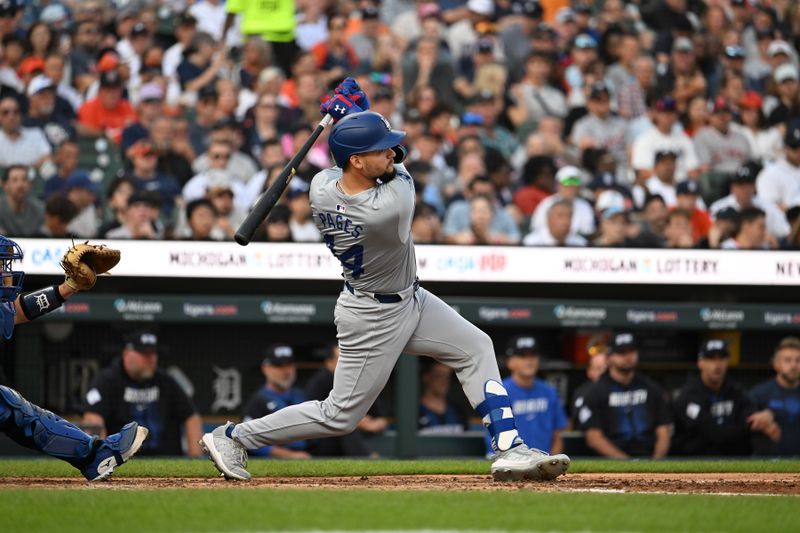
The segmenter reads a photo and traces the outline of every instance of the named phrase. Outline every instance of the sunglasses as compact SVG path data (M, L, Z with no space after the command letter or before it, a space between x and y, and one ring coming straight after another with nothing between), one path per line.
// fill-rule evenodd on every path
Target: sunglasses
M278 106L274 103L260 103L258 107L262 109L273 109L277 107Z
M213 160L226 160L230 159L230 154L225 153L225 154L220 153L216 153L214 154L210 154L210 158Z
M13 108L15 109L4 109L0 110L0 115L16 115L20 114L20 110L17 108Z

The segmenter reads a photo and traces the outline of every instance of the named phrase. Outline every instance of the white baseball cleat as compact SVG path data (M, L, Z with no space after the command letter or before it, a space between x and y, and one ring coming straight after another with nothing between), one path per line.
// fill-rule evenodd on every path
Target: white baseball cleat
M246 481L251 478L251 474L246 470L247 462L247 450L239 443L227 436L226 429L234 424L229 421L225 425L217 427L210 433L205 433L199 443L204 452L208 454L209 458L220 472L227 479Z
M567 472L571 462L569 457L564 454L550 455L538 449L531 449L523 443L505 451L497 452L493 458L491 470L492 476L495 481L518 481L526 479L531 480L552 480Z

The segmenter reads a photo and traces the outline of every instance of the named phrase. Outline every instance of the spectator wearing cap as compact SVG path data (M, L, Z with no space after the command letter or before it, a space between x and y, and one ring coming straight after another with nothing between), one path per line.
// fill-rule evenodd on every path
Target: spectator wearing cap
M29 169L21 165L9 165L3 172L2 186L4 194L0 198L0 234L15 237L27 237L34 236L39 230L44 220L44 207L41 201L31 196L31 181L28 175ZM0 112L5 101L3 99L0 103Z
M100 27L96 21L89 19L76 21L71 30L72 37L70 50L67 56L71 71L71 83L81 95L95 80L94 69L96 65L97 53L100 47Z
M161 174L158 170L158 155L152 142L145 140L141 140L128 150L132 164L132 168L128 175L134 183L137 190L148 191L158 195L166 217L170 217L175 204L176 198L180 196L181 188L178 182L173 176Z
M767 125L772 126L786 124L796 119L800 116L800 84L798 70L794 64L790 63L784 63L775 68L773 76L775 81L775 99L769 99L765 104L765 111L767 114Z
M753 445L755 454L763 456L797 456L800 452L800 340L796 337L785 337L777 344L772 357L772 365L776 377L756 386L750 393L757 413L747 419L753 432L761 432L764 436L756 434Z
M62 193L56 193L46 199L44 213L44 222L41 229L39 237L50 238L69 238L73 237L68 228L69 223L74 219L78 212L77 207Z
M601 210L599 216L599 231L597 237L590 243L594 247L629 247L634 244L628 236L629 220L629 211L622 206L618 205L612 205Z
M189 11L179 15L176 20L174 35L176 42L164 51L162 62L162 74L169 79L176 79L177 69L183 58L183 52L190 44L197 29L198 21L190 11L201 4L194 4L190 7Z
M139 90L137 111L138 121L127 126L123 129L120 147L123 153L127 154L127 152L136 142L150 138L150 131L156 119L164 115L164 92L162 88L158 83L151 82L142 86Z
M289 220L289 224L293 242L320 242L322 237L318 229L312 219L312 215L309 197L309 186L308 182L298 177L293 177L290 183L287 194L288 200L287 204L291 212L291 216Z
M516 426L522 439L531 447L553 454L561 453L563 449L562 431L567 429L568 422L563 405L555 388L537 376L544 358L536 338L528 334L512 337L507 347L505 357L505 365L510 375L504 379L502 383L509 396ZM485 433L487 454L491 453L491 445L488 433Z
M590 80L594 78L593 72L597 59L597 41L589 34L581 33L572 40L569 56L571 63L564 71L564 79L566 86L568 106L572 108L586 106L587 94L591 91L586 87L591 84Z
M704 342L698 354L697 366L700 373L690 377L677 394L673 403L674 429L671 454L679 455L746 456L751 452L750 440L752 433L748 420L755 411L753 403L745 391L727 376L730 354L727 342L716 337Z
M750 145L751 152L754 159L770 163L780 158L783 151L783 135L780 128L776 126L768 126L766 118L762 110L763 99L759 93L752 91L746 91L739 102L738 122L733 122L730 126L732 130L744 135Z
M142 65L142 57L147 49L152 45L152 36L150 31L143 21L134 22L127 34L123 33L119 35L123 38L116 44L116 49L122 61L127 62L130 70L129 81L129 89L136 89L140 84L140 76Z
M637 371L639 353L633 333L621 332L613 335L608 348L608 369L586 393L583 405L578 412L579 427L584 430L587 446L603 457L621 458L650 456L657 459L665 457L669 451L671 414L667 396L663 389L653 381Z
M16 98L8 96L0 99L0 166L7 167L11 165L23 165L38 168L50 159L52 150L47 138L39 127L23 127L20 106Z
M80 135L97 137L105 136L116 143L120 142L124 128L137 120L136 112L128 101L123 98L123 81L118 71L112 70L100 74L100 88L96 97L85 102L81 107L78 113L77 131Z
M520 83L513 85L509 92L510 104L507 110L508 116L512 123L518 128L526 123L538 124L544 116L553 116L564 119L567 115L568 109L563 93L549 84L549 80L553 61L550 55L534 50L529 55L525 63L524 76Z
M454 9L445 15L451 16L446 36L448 48L452 53L456 62L469 57L476 47L480 33L488 33L484 28L494 18L495 10L495 2L491 0L466 0L466 10L462 9L458 10Z
M461 60L458 65L459 76L454 83L454 87L462 98L467 98L479 90L486 89L498 94L504 91L509 73L507 63L497 61L495 57L495 39L490 36L482 36L477 42L471 55Z
M555 177L557 185L556 193L546 198L539 203L531 218L531 233L545 227L551 205L563 198L572 202L572 219L569 234L590 236L595 232L595 219L593 210L589 202L579 196L580 189L583 183L583 179L580 170L573 166L565 166L558 170Z
M698 67L694 44L689 37L678 37L673 40L668 70L658 74L656 84L662 94L671 94L675 101L678 112L684 112L687 108L689 101L696 96L705 96L707 89L707 81L702 72Z
M576 429L580 427L578 416L580 409L584 403L586 395L591 388L608 369L608 348L605 341L593 343L587 347L588 357L585 370L586 380L574 391L570 405L570 425L571 429Z
M767 232L766 214L763 210L753 206L742 209L739 213L739 224L736 232L732 237L722 242L720 246L721 249L760 250L768 249L776 247L776 241Z
M74 236L82 238L92 238L96 236L99 224L99 216L97 206L97 186L91 179L85 170L77 170L68 179L65 187L67 198L76 206L78 213L70 223L68 229Z
M733 236L737 230L740 218L738 210L732 207L727 207L720 210L714 217L710 228L706 236L700 239L696 246L699 249L716 249L720 248L721 243Z
M161 198L157 193L146 191L136 190L128 197L126 209L121 215L121 225L106 232L105 238L112 239L156 240L164 238L164 229L159 220Z
M53 81L43 75L39 75L33 78L28 86L27 91L29 107L28 111L22 121L23 127L38 128L43 132L53 149L63 142L75 136L75 130L71 123L75 116L59 112L56 105L56 87ZM69 104L64 104L67 110L73 111Z
M268 346L263 353L263 359L261 363L261 372L265 378L265 382L250 398L243 408L243 421L258 419L290 406L305 402L305 397L302 391L294 386L296 378L296 363L293 349L290 345L281 343ZM274 445L247 451L252 455L291 459L306 459L311 457L307 450L307 441L297 441L282 446Z
M608 86L601 80L591 85L586 105L589 113L577 121L573 127L571 134L572 143L582 151L588 148L603 148L608 150L613 156L616 163L616 173L621 176L625 175L627 167L626 121L610 113L610 102L611 96Z
M382 401L378 398L353 432L347 435L314 440L310 444L313 455L327 457L363 457L371 455L366 440L369 436L381 434L387 429L389 422ZM340 354L339 346L334 342L327 349L322 366L310 377L305 389L305 395L308 400L324 401L330 393L333 387L334 373Z
M574 199L560 198L549 205L546 215L546 224L525 236L522 243L527 246L574 246L579 247L588 245L586 239L579 235L574 234L571 228L574 209Z
M694 137L694 143L700 165L700 171L704 173L711 172L719 174L727 174L735 172L740 165L752 157L750 145L746 138L741 134L730 128L733 110L728 102L722 97L717 97L713 103L712 111L709 121L709 125L699 130Z
M678 154L676 177L678 182L688 178L695 179L699 177L699 163L695 149L691 139L681 130L677 131L673 128L677 120L677 109L675 100L670 97L663 97L656 102L654 107L653 120L654 127L637 136L633 142L631 157L631 165L635 171L638 180L644 180L653 174L653 166L655 159L655 153L660 150L669 150Z
M800 125L794 124L787 129L783 139L784 152L783 156L765 166L763 170L758 174L756 182L759 198L777 205L784 212L793 198L800 194Z
M693 241L697 243L708 234L711 227L711 218L700 196L700 189L698 183L691 180L687 180L679 184L675 189L676 197L676 201L673 209L679 209L689 213Z
M196 154L201 154L207 150L213 126L217 120L216 113L218 97L218 93L213 83L204 86L198 91L198 95L195 106L195 119L190 123L188 135L193 149Z
M202 420L189 396L174 378L158 366L161 347L159 334L152 330L142 329L124 335L121 356L113 360L110 366L102 370L90 385L83 408L83 425L98 428L101 437L117 432L131 419L148 428L150 432L139 453L146 455L159 455L199 457L201 453L199 441L202 435Z
M450 388L454 371L446 365L434 360L426 360L420 371L421 387L418 414L418 435L455 434L463 433L467 427L466 418L449 398Z
M754 207L758 208L766 214L767 230L774 239L780 239L788 234L789 228L782 211L771 201L763 199L756 194L756 177L762 169L758 163L750 161L740 166L730 178L730 194L716 201L710 206L709 211L713 217L724 208L731 207L740 212L745 208Z
M658 150L655 155L655 162L653 166L653 174L646 180L644 189L637 186L634 187L634 197L637 198L639 206L644 201L644 192L654 195L660 195L669 209L673 207L677 204L675 174L677 166L677 160L678 154L670 150ZM697 183L691 180L684 180L682 183L688 182Z

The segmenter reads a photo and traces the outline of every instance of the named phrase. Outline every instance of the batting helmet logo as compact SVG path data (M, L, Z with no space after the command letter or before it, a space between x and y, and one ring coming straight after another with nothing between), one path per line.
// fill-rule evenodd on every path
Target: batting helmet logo
M406 134L402 131L392 130L388 121L381 114L369 111L350 114L339 120L333 128L329 137L329 146L337 166L343 168L351 155L390 148L395 151L395 163L401 163L405 156L405 151L400 144Z

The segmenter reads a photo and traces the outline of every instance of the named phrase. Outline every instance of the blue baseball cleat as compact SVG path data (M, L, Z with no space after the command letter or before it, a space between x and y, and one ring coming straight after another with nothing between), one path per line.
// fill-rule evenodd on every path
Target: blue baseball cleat
M135 422L131 422L123 427L118 433L109 436L103 440L96 450L94 458L87 466L80 470L88 481L96 481L108 478L113 472L115 468L130 460L138 451L149 434L149 430Z

